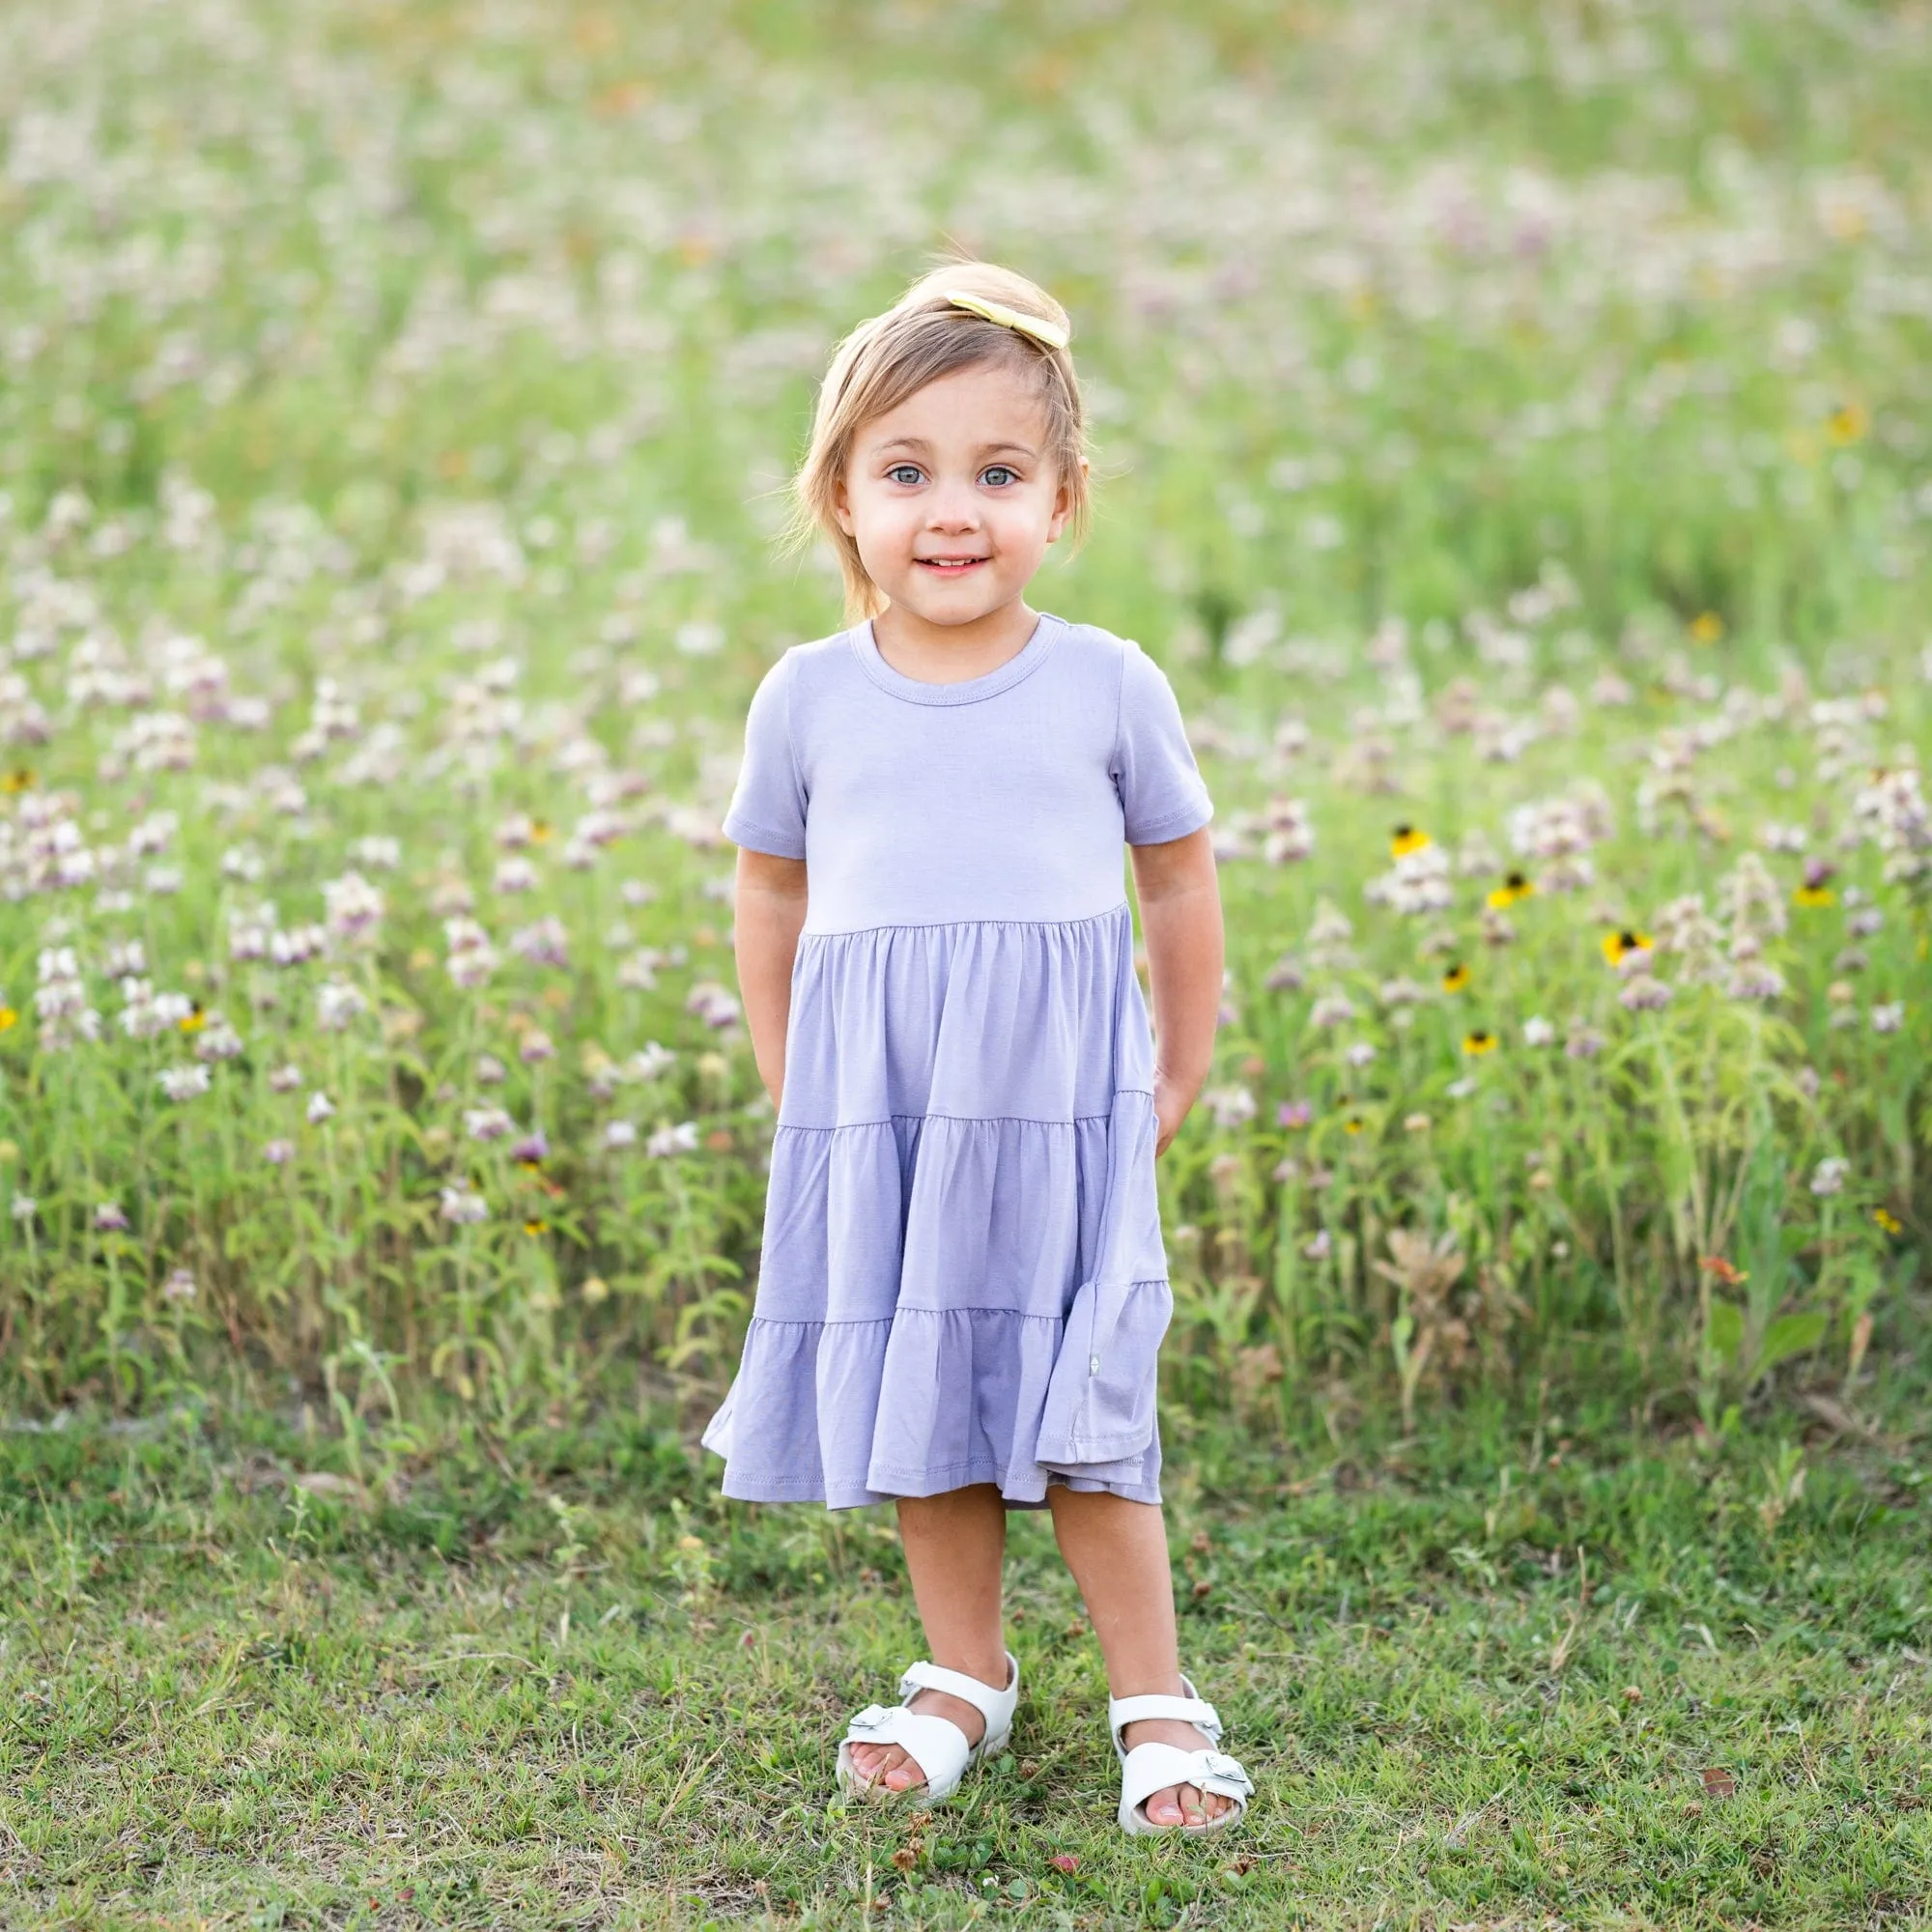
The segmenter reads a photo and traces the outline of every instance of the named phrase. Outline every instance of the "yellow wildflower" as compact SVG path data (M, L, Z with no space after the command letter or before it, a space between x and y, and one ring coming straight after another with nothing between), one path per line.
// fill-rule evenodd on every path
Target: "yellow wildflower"
M1896 1235L1901 1232L1902 1224L1899 1219L1885 1208L1881 1207L1873 1209L1873 1220L1889 1235Z
M1845 404L1834 410L1828 419L1827 429L1830 440L1834 444L1842 446L1861 440L1869 427L1869 413L1861 405L1854 402Z
M1502 885L1492 890L1487 896L1487 904L1493 910L1504 910L1514 903L1532 895L1536 889L1521 871L1512 871L1506 877Z
M1614 967L1620 964L1625 956L1632 952L1650 949L1653 943L1651 937L1634 928L1624 928L1605 936L1602 942L1602 950L1607 963Z
M179 1021L179 1029L185 1033L191 1033L203 1029L207 1023L206 1014L201 1003L197 1000L192 1003L192 1010Z
M18 1015L16 1010L7 1006L0 1006L0 1033L9 1030L17 1023Z
M1432 843L1430 836L1406 822L1393 828L1390 846L1392 856L1399 859L1426 848Z
M1718 612L1708 610L1699 613L1691 622L1689 628L1692 641L1701 645L1716 644L1725 634L1725 623Z
M1831 888L1822 886L1801 885L1793 892L1793 902L1800 907L1811 908L1828 907L1835 902L1835 894Z
M1456 993L1466 987L1471 978L1470 970L1463 962L1457 961L1451 963L1441 976L1441 986L1446 993Z
M1478 1056L1492 1051L1498 1043L1495 1037L1486 1030L1477 1029L1465 1035L1463 1041L1463 1050L1465 1055Z

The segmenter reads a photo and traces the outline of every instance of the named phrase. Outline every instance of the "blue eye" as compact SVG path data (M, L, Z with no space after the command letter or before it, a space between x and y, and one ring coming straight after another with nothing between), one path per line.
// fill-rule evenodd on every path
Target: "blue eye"
M921 473L916 466L909 464L895 465L887 473L890 480L911 484L918 482Z
M992 480L996 487L1004 487L1002 480L1017 481L1017 472L1009 466L995 465L988 468L982 474L982 478Z

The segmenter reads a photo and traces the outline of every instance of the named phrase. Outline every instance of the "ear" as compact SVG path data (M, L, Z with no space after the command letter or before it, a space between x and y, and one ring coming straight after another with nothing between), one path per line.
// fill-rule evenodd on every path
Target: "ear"
M841 531L849 537L854 534L854 520L850 505L850 499L844 475L840 474L834 480L832 493L834 517Z
M1047 536L1047 542L1057 541L1071 514L1073 501L1072 485L1063 477L1057 491ZM1084 478L1090 470L1089 459L1083 455L1078 460L1080 472Z

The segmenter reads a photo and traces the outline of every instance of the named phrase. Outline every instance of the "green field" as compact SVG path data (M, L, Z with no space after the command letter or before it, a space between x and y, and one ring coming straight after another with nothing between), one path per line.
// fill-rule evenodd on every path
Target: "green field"
M1160 4L594 5L573 0L87 0L0 14L0 1669L7 1681L0 1924L578 1924L893 1914L1193 1924L1863 1926L1925 1916L1927 1240L1932 1219L1932 16L1922 4ZM733 987L727 802L750 692L780 650L838 628L837 573L772 548L828 350L950 244L1011 263L1067 304L1094 424L1098 520L1035 582L1032 603L1138 638L1173 678L1213 799L1230 968L1213 1077L1159 1170L1176 1302L1162 1406L1192 1643L1264 1789L1242 1847L1129 1849L1112 1831L1094 1661L1036 1523L1017 1531L1029 1756L930 1830L907 1878L884 1821L825 1813L831 1736L914 1642L886 1518L723 1509L694 1435L727 1382L754 1288L771 1120Z

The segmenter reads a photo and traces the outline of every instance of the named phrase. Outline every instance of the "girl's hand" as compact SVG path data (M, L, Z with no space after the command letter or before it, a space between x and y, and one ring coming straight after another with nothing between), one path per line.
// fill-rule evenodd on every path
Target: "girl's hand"
M1166 1074L1157 1072L1154 1098L1157 1126L1156 1158L1163 1154L1183 1122L1193 1103L1194 1094Z

